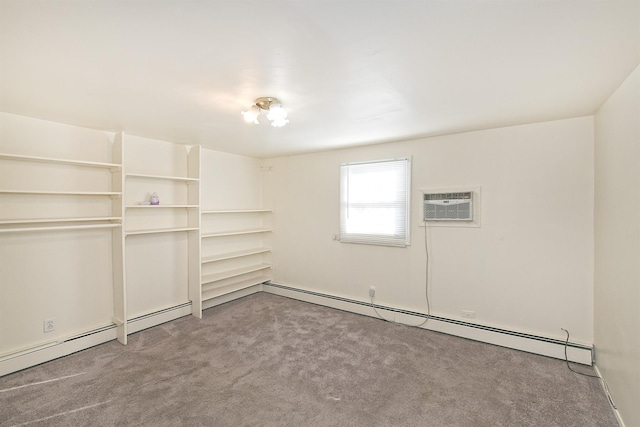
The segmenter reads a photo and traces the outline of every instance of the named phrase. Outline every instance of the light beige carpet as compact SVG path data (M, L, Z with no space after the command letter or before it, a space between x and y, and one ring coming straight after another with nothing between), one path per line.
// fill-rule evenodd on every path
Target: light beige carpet
M205 311L202 321L190 316L131 335L127 347L113 341L51 362L0 378L0 425L67 426L500 426L617 426L616 420L597 379L580 376L570 372L562 361L417 329L264 293L259 293Z

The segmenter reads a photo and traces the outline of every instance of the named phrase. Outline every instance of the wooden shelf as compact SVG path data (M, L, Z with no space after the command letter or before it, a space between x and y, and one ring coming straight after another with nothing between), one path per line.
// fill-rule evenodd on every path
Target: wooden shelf
M124 207L127 209L136 209L140 208L145 209L151 208L155 209L168 208L197 208L200 206L196 205L171 205L162 204L158 205L128 205Z
M260 278L256 278L230 283L218 284L212 283L204 287L202 291L202 297L203 301L218 297L225 294L261 284L272 279L268 277L262 277Z
M177 227L179 228L156 229L142 230L138 230L126 231L123 233L127 236L135 235L154 234L169 233L189 231L196 231L200 229L197 227Z
M205 214L227 214L248 213L271 213L274 211L270 210L204 210L200 213Z
M256 248L240 251L230 252L201 258L203 264L208 263L215 262L232 259L267 253L271 251L271 249L265 248Z
M108 228L114 228L121 227L121 224L113 223L104 223L102 224L94 224L72 225L59 226L25 227L0 228L0 233L11 233L26 232L39 231L37 232L46 231L69 230L95 229Z
M65 159L45 157L21 155L5 153L0 153L0 159L34 162L61 164L86 167L105 168L111 169L114 171L120 171L122 166L120 164L88 161L82 161Z
M43 195L59 195L82 196L106 196L119 197L123 194L120 192L100 192L78 191L61 191L39 190L4 190L0 189L0 193L5 194L20 194Z
M271 229L264 229L254 229L242 230L230 231L211 233L204 234L200 237L205 238L218 237L227 236L242 235L249 234L264 233L274 231Z
M145 179L164 180L178 181L189 182L198 182L199 180L198 178L182 177L171 176L155 175L142 174L132 173L125 174L125 178L141 178Z
M255 265L216 273L203 276L201 282L202 285L235 277L271 268L271 264L261 264Z
M0 225L23 224L55 223L72 222L113 221L121 221L121 217L80 217L78 218L54 218L32 219L0 220Z

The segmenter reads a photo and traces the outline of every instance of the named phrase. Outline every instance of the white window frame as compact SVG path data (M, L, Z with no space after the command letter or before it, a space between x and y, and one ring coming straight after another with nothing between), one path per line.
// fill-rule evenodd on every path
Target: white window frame
M340 165L340 241L346 243L353 243L386 246L407 247L410 243L411 179L411 157L371 161L344 163ZM352 181L359 174L375 173L376 171L389 174L396 174L397 180L386 180L383 184L372 182L371 186L363 185L361 181ZM377 230L373 230L374 219L379 222L384 217L383 225ZM385 183L397 183L396 187L383 189ZM376 200L370 196L389 196L384 200ZM386 228L390 232L384 232L381 228ZM354 198L354 191L360 192ZM380 188L381 193L377 192L375 188Z

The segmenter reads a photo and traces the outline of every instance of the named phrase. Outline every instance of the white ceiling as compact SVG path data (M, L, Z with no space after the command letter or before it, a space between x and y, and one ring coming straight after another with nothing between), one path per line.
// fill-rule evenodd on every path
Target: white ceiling
M640 62L640 1L596 0L376 0L291 0L287 1L201 0L0 0L0 111L111 131L117 131L251 156L266 157L589 115L593 114ZM243 123L241 114L258 96L278 96L289 113L290 124L282 128Z

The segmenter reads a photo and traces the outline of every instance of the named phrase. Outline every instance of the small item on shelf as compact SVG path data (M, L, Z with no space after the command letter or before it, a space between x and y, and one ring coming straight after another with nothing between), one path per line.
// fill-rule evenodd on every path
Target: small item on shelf
M159 205L159 197L157 193L155 192L151 194L150 203L152 205Z

